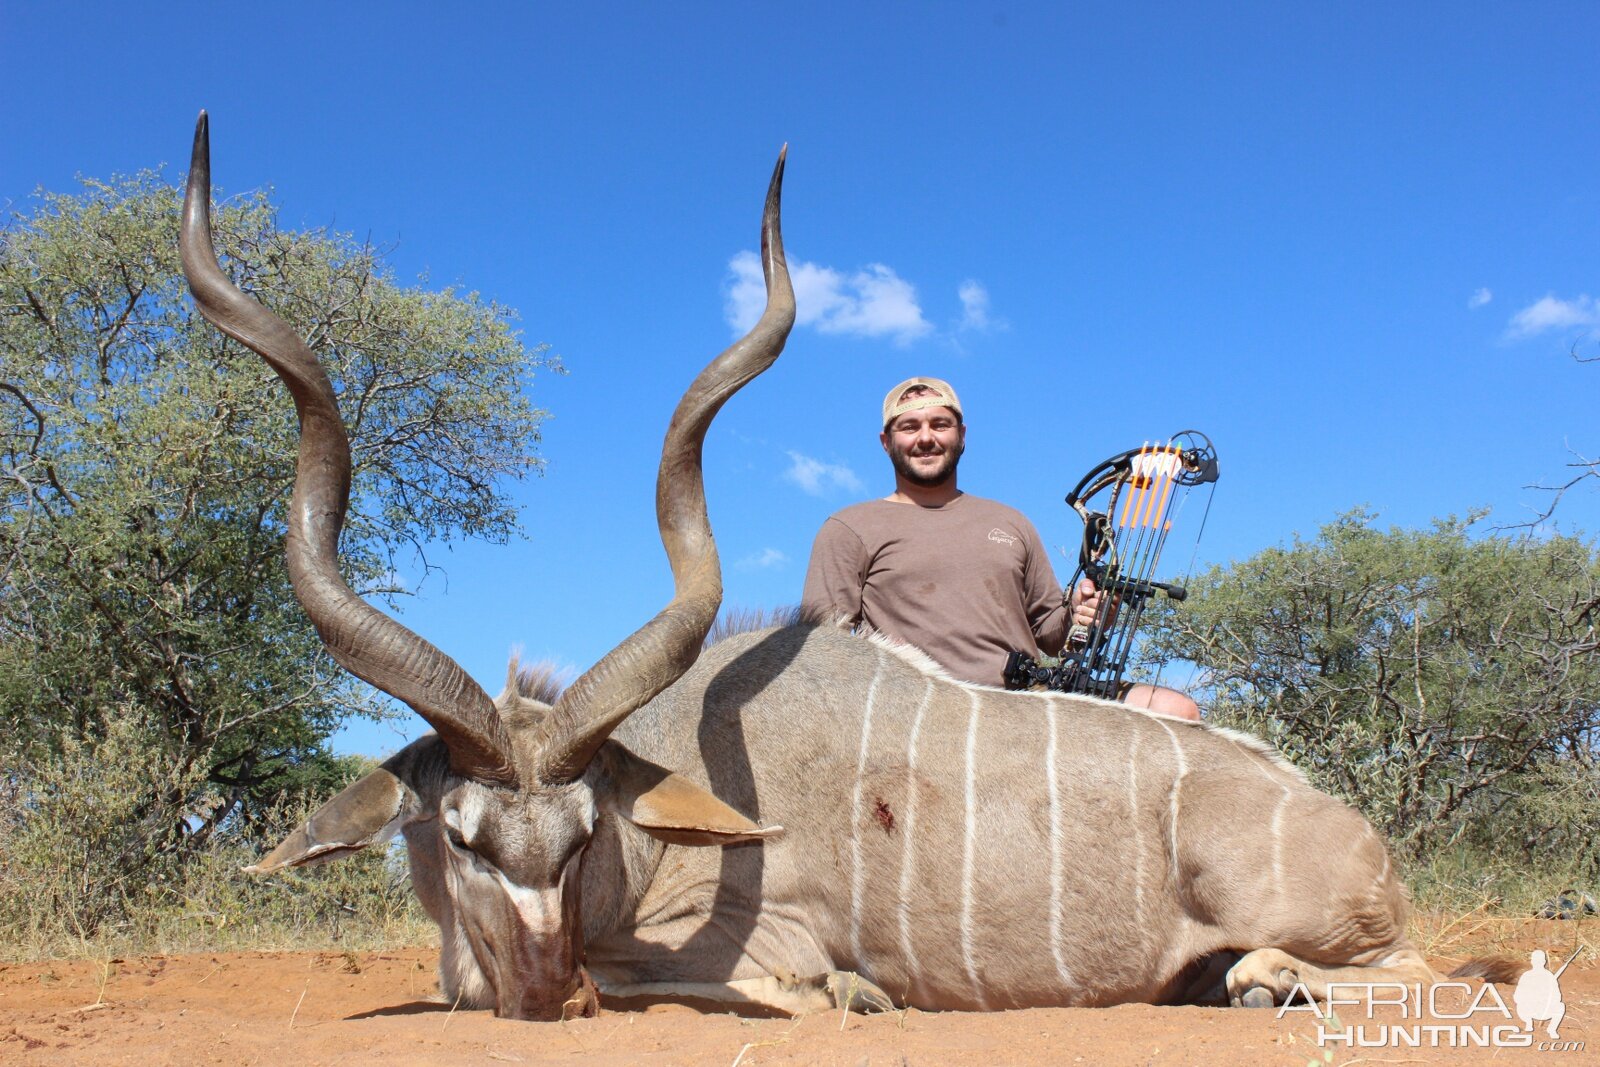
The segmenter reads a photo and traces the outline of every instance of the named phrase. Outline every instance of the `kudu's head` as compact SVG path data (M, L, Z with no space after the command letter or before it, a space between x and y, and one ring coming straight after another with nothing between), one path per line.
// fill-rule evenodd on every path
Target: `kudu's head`
M776 360L794 320L794 303L780 238L779 204L784 158L781 152L767 192L761 239L768 305L752 330L707 366L681 397L666 434L657 481L657 519L676 583L671 602L548 705L516 697L515 686L495 702L450 657L358 597L339 576L337 544L348 502L351 467L349 445L330 381L312 351L286 323L235 287L220 269L211 241L208 127L204 111L197 125L181 230L182 261L194 299L206 319L265 358L287 386L299 413L301 439L285 549L293 588L331 655L343 668L409 705L430 723L437 735L415 743L329 803L255 868L261 870L330 858L384 839L404 822L430 824L443 886L417 887L442 927L451 919L493 996L482 998L501 1016L546 1020L594 1013L598 1000L582 964L579 867L601 811L610 811L667 842L715 845L772 835L692 783L632 754L607 738L626 717L673 683L693 663L721 602L720 568L705 508L700 456L707 428L725 400Z

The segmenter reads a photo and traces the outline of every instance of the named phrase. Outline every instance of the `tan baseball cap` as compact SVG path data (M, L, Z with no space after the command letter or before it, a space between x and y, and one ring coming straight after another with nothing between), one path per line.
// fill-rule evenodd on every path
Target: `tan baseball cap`
M914 377L899 384L889 391L884 400L882 426L886 427L898 416L907 412L935 406L950 407L960 419L962 413L959 398L951 386L943 380L930 377ZM916 387L926 388L930 392L901 400L905 393Z

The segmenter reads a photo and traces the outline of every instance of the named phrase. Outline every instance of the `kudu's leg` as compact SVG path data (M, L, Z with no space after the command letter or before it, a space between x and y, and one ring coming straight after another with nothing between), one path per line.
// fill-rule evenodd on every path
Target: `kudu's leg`
M656 982L601 986L606 997L623 999L632 997L697 998L717 1003L767 1008L793 1015L846 1008L859 1012L895 1010L896 1005L881 988L852 972L836 971L808 978L794 979L771 976L717 983Z
M1229 1003L1254 1007L1285 1003L1298 985L1312 998L1326 1001L1329 983L1375 984L1430 983L1439 979L1405 935L1409 905L1381 835L1355 810L1324 795L1284 785L1267 834L1262 839L1269 849L1252 857L1259 873L1271 872L1267 892L1229 900L1239 910L1229 912L1238 950L1254 945L1228 972L1226 984Z
M1185 969L1154 999L1154 1003L1168 1005L1195 1005L1222 1006L1229 1003L1229 994L1226 982L1228 972L1242 957L1242 953L1223 951L1197 960Z
M1247 954L1229 970L1226 982L1230 1003L1235 1006L1264 1007L1285 1003L1298 984L1315 1000L1327 1000L1329 984L1427 984L1440 980L1419 951L1404 946L1372 964L1323 967L1307 962L1279 949L1260 949Z

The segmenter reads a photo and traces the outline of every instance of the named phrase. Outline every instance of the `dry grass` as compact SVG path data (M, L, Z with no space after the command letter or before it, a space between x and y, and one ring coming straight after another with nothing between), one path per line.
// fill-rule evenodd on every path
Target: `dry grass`
M402 851L377 848L333 864L257 878L240 869L258 858L263 846L255 838L215 837L206 849L139 867L119 864L110 848L104 858L62 845L82 831L70 819L44 819L55 814L49 808L30 811L31 821L12 820L20 831L0 844L0 960L101 959L114 956L228 950L358 950L434 944L438 933L412 894ZM306 811L281 812L266 837L300 824Z
M1585 916L1564 920L1538 918L1540 908L1566 890L1594 893L1593 881L1586 878L1583 858L1567 866L1530 869L1517 862L1486 856L1460 853L1433 857L1430 861L1415 865L1406 873L1416 901L1408 931L1413 941L1428 956L1449 961L1496 956L1513 957L1526 950L1531 942L1564 959L1585 945L1584 958L1574 966L1593 967L1600 944L1600 916Z
M1574 921L1542 920L1503 914L1476 914L1458 915L1440 912L1419 912L1413 915L1410 929L1413 939L1429 958L1455 964L1469 960L1496 957L1526 962L1526 955L1533 948L1542 948L1557 961L1569 960L1581 949L1583 954L1572 965L1579 970L1592 970L1600 965L1600 922L1593 918Z

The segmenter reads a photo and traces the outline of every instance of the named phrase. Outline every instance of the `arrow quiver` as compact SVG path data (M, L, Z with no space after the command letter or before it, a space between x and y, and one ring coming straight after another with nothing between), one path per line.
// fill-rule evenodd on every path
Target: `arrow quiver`
M1045 666L1023 652L1012 652L1004 674L1008 689L1043 688L1115 699L1122 693L1124 675L1134 639L1150 598L1160 593L1177 602L1187 597L1184 585L1154 580L1155 571L1175 520L1193 487L1207 485L1206 515L1218 476L1217 454L1209 438L1198 431L1185 429L1166 441L1118 453L1094 467L1064 498L1085 523L1077 570L1066 588L1069 594L1087 576L1101 593L1098 611L1090 626L1073 625L1059 663ZM1203 514L1195 543L1205 528Z

